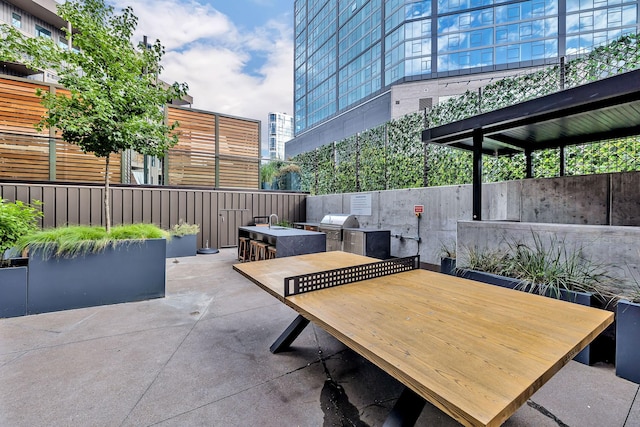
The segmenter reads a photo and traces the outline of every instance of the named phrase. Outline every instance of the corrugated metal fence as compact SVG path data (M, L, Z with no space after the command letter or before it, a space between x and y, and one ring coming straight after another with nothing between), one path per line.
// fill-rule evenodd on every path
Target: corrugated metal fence
M306 220L306 194L290 193L209 190L192 188L140 187L117 186L111 188L111 216L113 225L143 222L152 223L166 229L181 221L200 225L201 231L198 237L198 247L203 247L208 243L210 247L224 247L237 245L237 227L251 222L254 216L267 216L275 212L281 221L300 222ZM11 201L20 200L28 204L37 199L43 203L42 208L44 215L41 226L46 227L81 224L86 225L103 225L103 203L104 187L88 185L64 185L0 182L0 198Z

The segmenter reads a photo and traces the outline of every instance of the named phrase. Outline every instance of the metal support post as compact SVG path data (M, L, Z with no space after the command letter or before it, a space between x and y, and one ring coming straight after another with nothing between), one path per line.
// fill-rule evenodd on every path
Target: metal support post
M271 345L270 350L273 354L286 350L290 345L299 335L309 323L309 320L300 315L299 314L294 320L273 344Z
M532 150L528 149L526 150L525 151L526 167L525 174L526 178L532 178L533 176Z
M413 426L419 417L426 403L425 399L414 392L410 389L405 387L405 388L396 402L396 403L384 422L383 427L408 427Z
M481 210L482 206L482 152L483 134L481 129L474 129L473 134L473 220L480 221L482 220Z

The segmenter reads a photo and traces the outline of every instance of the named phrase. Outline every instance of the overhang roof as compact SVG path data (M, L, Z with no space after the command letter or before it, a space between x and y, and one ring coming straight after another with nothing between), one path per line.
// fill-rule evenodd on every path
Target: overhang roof
M444 125L424 130L422 136L422 141L426 143L435 143L473 151L473 131L482 132L482 150L485 154L500 155L539 150L629 136L640 135L640 69L638 69L493 111Z

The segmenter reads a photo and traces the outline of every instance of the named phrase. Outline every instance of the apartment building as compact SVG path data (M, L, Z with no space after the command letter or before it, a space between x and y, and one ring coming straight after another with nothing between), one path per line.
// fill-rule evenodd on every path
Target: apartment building
M53 0L0 0L0 21L13 26L28 36L37 37L49 37L64 47L70 47L64 33L61 29L66 27L68 23L56 14L58 3ZM0 74L26 78L51 83L58 82L58 77L54 70L32 70L22 64L5 62L0 61Z
M638 32L638 0L319 0L295 0L294 100L295 137L285 145L288 157L335 140L339 140L403 115L428 109L439 101L484 86L493 80L538 69L559 62L560 58L586 52L624 34Z

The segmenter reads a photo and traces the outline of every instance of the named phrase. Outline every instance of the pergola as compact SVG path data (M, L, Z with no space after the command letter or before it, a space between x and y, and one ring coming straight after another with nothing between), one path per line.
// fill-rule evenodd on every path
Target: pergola
M455 122L424 130L422 134L423 143L431 143L473 151L473 220L481 220L482 154L506 155L524 152L526 159L526 178L532 177L532 153L539 150L560 148L560 176L564 175L564 147L615 138L640 135L640 69L600 80Z

